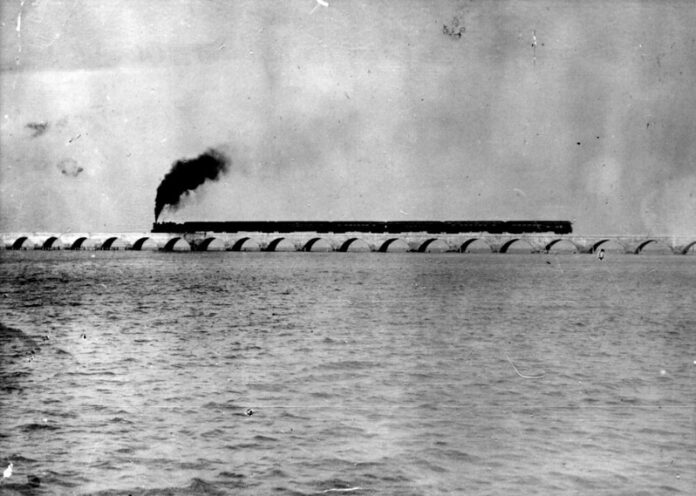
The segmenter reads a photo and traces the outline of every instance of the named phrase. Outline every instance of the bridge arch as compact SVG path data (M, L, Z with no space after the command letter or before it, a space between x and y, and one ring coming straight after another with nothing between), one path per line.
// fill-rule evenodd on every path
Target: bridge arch
M25 250L30 249L29 243L25 245L25 243L30 239L26 236L21 236L14 241L11 248L13 250Z
M280 237L274 239L269 243L264 251L273 251L271 252L280 251L295 251L295 247L284 237Z
M231 246L230 251L260 251L259 243L249 237L244 237L235 241L235 243Z
M225 246L224 241L218 238L212 236L204 239L196 248L199 251L225 251Z
M522 246L522 244L527 245L528 249L524 248L520 250L526 253L531 253L534 251L534 247L527 241L521 238L514 238L504 243L500 248L499 253L508 253L511 248L516 244L519 243L518 246Z
M590 253L596 253L600 248L607 252L622 253L626 253L626 248L622 245L616 241L606 238L608 239L603 239L595 243L591 248Z
M180 237L176 237L168 240L164 247L163 246L163 251L171 252L176 251L191 251L191 246L184 238Z
M266 251L275 251L277 247L285 238L280 237L282 238L277 238L271 241L267 246L265 250Z
M419 253L434 252L441 253L449 251L449 247L443 239L437 238L430 238L421 243L417 250Z
M49 250L60 249L60 245L54 246L58 240L58 237L54 236L51 236L45 240L42 246L43 251L44 250Z
M683 255L689 254L689 252L694 250L695 248L696 250L696 241L693 241L685 246L681 251L681 254L685 254Z
M103 242L99 248L101 250L106 250L104 251L113 250L124 249L127 245L126 241L119 237L115 236L107 239Z
M131 249L137 251L141 251L150 249L151 250L155 250L158 248L156 243L151 237L146 236L137 239L133 244Z
M391 251L405 252L409 251L409 247L405 241L399 238L390 238L382 243L377 252L385 253Z
M314 237L306 242L302 248L301 251L309 252L314 251L322 251L324 252L333 251L333 248L331 244L327 239L319 237Z
M576 245L570 241L566 239L555 239L546 245L544 249L548 253L577 253L578 249Z
M357 238L349 238L342 243L338 250L340 252L347 252L352 244L359 239Z
M458 250L461 253L492 253L492 248L486 241L481 238L472 238L468 239L461 244Z
M354 237L346 240L342 243L338 250L340 252L356 251L359 252L367 252L371 251L370 246L363 240L360 238Z
M71 250L82 250L84 242L89 238L86 237L80 237L73 241L73 242L70 247Z
M420 253L425 253L429 246L439 238L430 238L421 243L417 251Z
M649 239L639 243L634 252L635 254L639 254L649 252L652 254L662 254L673 253L672 248L665 244L657 240L653 239Z

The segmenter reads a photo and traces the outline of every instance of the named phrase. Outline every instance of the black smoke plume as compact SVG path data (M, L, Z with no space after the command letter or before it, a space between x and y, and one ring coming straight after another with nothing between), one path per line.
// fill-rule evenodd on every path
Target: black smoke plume
M224 153L212 148L195 158L178 160L172 166L171 170L167 173L158 187L155 203L155 222L165 206L176 207L183 195L187 195L208 180L215 181L228 170L231 161Z

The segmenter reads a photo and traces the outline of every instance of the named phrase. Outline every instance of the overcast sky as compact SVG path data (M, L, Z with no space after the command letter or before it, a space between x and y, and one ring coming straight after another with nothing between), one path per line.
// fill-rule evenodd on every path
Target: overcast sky
M1 2L0 231L148 231L153 221L157 185L177 160L194 158L212 147L230 156L230 169L218 182L202 185L175 210L165 210L160 220L372 219L570 219L581 234L696 234L696 6L695 2L645 1L368 1L328 0L328 8L313 0L261 1L9 0Z

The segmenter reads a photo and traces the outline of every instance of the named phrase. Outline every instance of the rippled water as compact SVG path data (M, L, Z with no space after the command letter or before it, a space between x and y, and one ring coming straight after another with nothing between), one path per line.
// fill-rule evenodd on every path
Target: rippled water
M603 263L588 255L532 255L74 252L1 252L0 463L14 462L13 476L0 485L0 494L159 494L696 494L696 258L687 256L612 256Z

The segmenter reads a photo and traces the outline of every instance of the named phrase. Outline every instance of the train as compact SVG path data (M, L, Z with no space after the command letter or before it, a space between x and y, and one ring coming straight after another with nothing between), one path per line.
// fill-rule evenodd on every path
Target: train
M498 234L552 233L557 234L572 234L572 222L565 220L511 220L477 221L457 220L434 221L430 220L422 221L404 220L406 221L195 221L179 223L173 222L154 222L152 233L179 233L202 232L232 233L241 232L286 233L296 232L341 233L354 232L361 233L398 233L421 232L436 234L453 234L467 232Z

